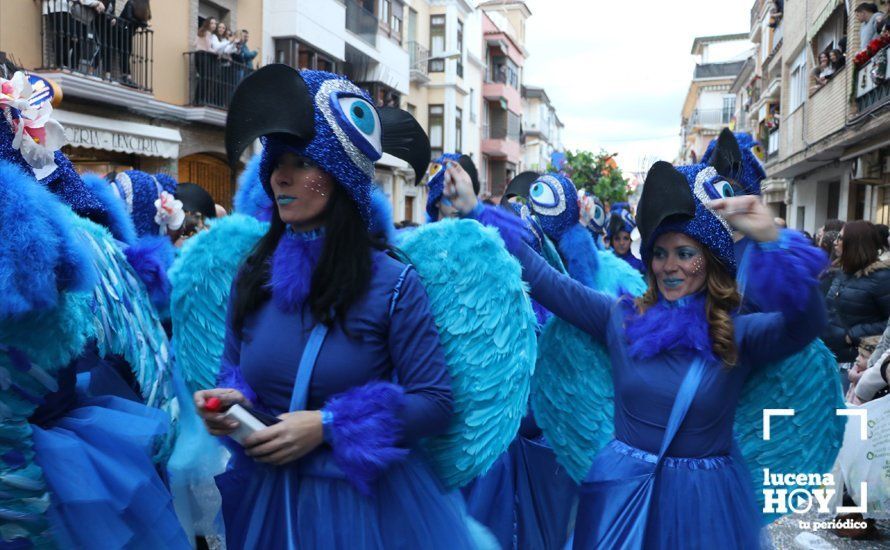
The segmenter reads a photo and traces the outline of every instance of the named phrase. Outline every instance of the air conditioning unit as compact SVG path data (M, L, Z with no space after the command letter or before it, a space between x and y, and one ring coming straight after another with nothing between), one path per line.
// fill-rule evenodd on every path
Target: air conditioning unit
M854 178L859 180L880 178L882 166L881 166L878 151L868 153L857 158L855 163Z

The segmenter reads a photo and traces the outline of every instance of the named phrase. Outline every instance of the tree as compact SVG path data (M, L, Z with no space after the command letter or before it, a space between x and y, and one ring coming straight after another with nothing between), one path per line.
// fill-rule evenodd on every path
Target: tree
M615 160L616 154L601 150L597 154L587 151L568 151L565 156L565 162L561 170L572 179L578 189L583 189L598 197L605 202L613 203L626 201L628 194L628 182L623 176Z

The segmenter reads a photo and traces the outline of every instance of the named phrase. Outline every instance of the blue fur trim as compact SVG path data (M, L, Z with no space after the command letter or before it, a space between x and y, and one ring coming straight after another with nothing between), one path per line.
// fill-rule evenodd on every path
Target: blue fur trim
M523 243L530 245L535 241L534 237L526 222L521 218L500 207L485 205L480 202L469 216L486 226L493 227L497 229L508 250L515 253Z
M45 310L56 306L60 291L69 290L74 291L91 289L97 281L88 246L72 229L67 219L75 216L28 173L11 163L0 161L0 249L0 317L17 316L36 310Z
M562 235L557 244L560 254L565 261L569 276L590 288L596 288L595 283L599 266L598 256L595 244L590 234L580 223L576 222L574 226L567 229Z
M102 177L96 174L87 173L80 176L84 184L97 200L104 205L107 215L103 225L110 230L114 238L129 245L134 245L137 239L135 227L132 220L126 210L126 204L114 194L110 183Z
M388 243L394 244L396 235L393 220L393 214L390 200L380 188L376 186L371 195L370 226L370 231L372 234L383 235Z
M404 391L400 386L386 382L371 382L362 386L353 388L332 398L323 408L333 416L330 428L334 460L357 490L364 495L371 495L371 483L392 464L404 459L409 454L407 450L396 446L400 439L402 424L399 415L405 403Z
M171 284L166 271L172 266L175 256L175 249L167 236L146 236L124 250L127 260L146 287L152 304L159 311L166 311L169 305L171 290Z
M271 199L264 189L260 179L260 165L262 161L262 153L256 153L249 161L238 179L238 185L234 199L234 207L236 212L251 216L260 221L267 222L271 220L274 205Z
M250 401L252 405L261 407L256 394L245 380L241 371L240 366L228 364L227 362L223 362L217 377L216 387L221 388L230 388L240 391L244 397Z
M713 354L708 325L705 315L705 296L700 293L693 296L683 298L674 302L670 302L662 298L642 315L637 314L632 301L623 299L622 304L630 312L625 324L625 334L628 344L628 350L631 357L640 360L651 358L663 352L678 349L692 350L704 355L711 360L716 360Z
M268 284L271 289L274 303L283 311L292 313L299 311L308 296L311 287L312 273L319 260L323 246L324 240L320 234L299 234L289 230L280 240L272 258L270 280Z
M755 303L774 311L801 312L805 310L807 305L806 297L812 288L819 284L818 276L828 267L828 259L824 251L811 245L802 234L792 230L784 229L780 231L779 240L769 243L760 243L747 247L742 260L742 268L739 275L739 286Z

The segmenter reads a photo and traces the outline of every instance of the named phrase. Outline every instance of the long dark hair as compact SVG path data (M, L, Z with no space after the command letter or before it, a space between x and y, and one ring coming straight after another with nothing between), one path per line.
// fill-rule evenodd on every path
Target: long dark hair
M843 229L843 247L840 259L841 267L846 274L851 275L867 267L878 260L881 247L877 230L873 224L867 221L858 220L846 223Z
M372 250L385 248L379 241L373 239L355 204L341 187L335 184L325 211L325 240L318 263L313 272L309 294L306 303L316 321L332 326L335 319L343 320L346 312L367 290L372 272ZM281 220L277 208L273 208L270 228L257 244L243 266L235 285L236 296L234 322L235 329L239 332L247 315L259 309L271 296L269 285L271 257L286 229L286 224Z

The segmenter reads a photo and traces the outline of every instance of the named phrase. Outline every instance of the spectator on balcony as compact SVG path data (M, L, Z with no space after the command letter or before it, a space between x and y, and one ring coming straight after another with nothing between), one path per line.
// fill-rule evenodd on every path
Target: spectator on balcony
M836 48L832 50L829 54L829 60L834 74L838 73L842 69L845 64L845 56L842 50Z
M827 83L829 78L834 72L830 62L829 54L825 52L819 53L819 62L812 72L812 79L811 94Z
M230 56L236 50L236 45L232 39L230 32L224 22L219 22L217 26L216 31L211 38L212 46L214 52L221 56Z
M204 20L198 30L194 45L195 50L201 52L214 52L212 39L215 35L218 23L216 19L211 17Z
M855 10L855 15L857 19L861 24L860 31L860 42L859 46L860 50L865 49L868 45L878 34L877 25L881 19L881 15L876 5L871 2L864 2L859 4Z
M87 32L96 15L105 12L105 5L99 0L43 0L42 12L47 23L49 40L52 47L54 67L63 67L78 70L86 52Z
M258 51L252 50L248 47L249 35L249 31L246 29L242 29L239 33L237 40L239 44L237 51L231 55L233 60L241 64L246 66L248 70L253 70L253 60L258 56Z
M769 28L776 28L780 22L783 16L784 0L773 0L770 16Z
M151 17L150 0L128 0L121 12L116 25L119 36L118 45L120 49L119 55L121 75L121 82L126 85L136 87L137 83L131 78L131 57L134 35L138 30L147 28ZM148 62L143 52L139 58L144 64Z

